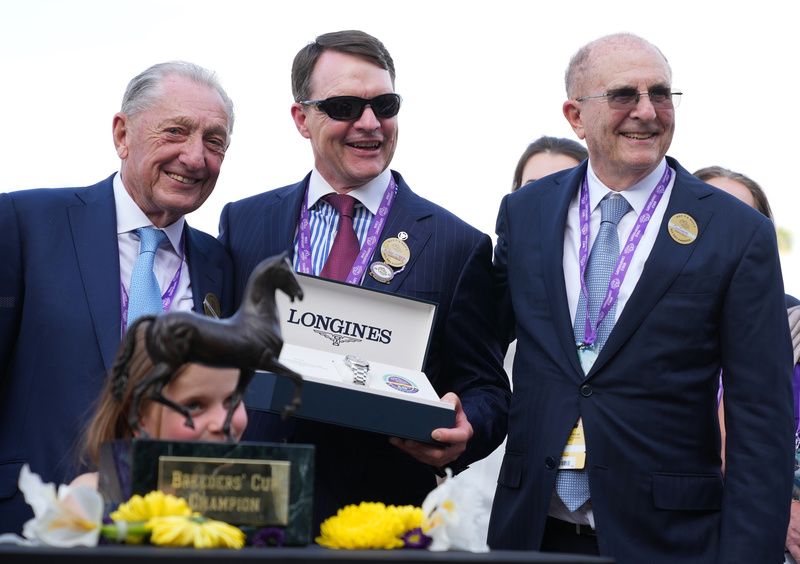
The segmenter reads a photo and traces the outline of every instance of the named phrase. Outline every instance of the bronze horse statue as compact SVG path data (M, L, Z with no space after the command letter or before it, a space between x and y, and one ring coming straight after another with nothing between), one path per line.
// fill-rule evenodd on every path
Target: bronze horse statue
M268 371L292 380L295 386L293 400L284 410L284 417L295 412L301 401L302 377L278 361L283 344L275 297L275 290L281 289L291 300L303 298L303 293L285 252L264 260L256 266L249 278L240 307L232 317L224 319L205 317L193 312L175 312L139 318L127 331L134 335L140 323L147 323L145 343L155 368L134 388L128 419L133 430L138 432L141 401L146 398L160 403L182 414L188 427L195 428L191 414L186 408L171 401L163 395L163 389L173 378L178 369L186 363L197 363L218 367L239 368L240 374L237 386L232 396L223 431L231 441L230 425L233 414L256 370ZM122 382L115 382L115 389L123 390L127 371L115 366L113 373ZM121 355L119 364L126 364L125 357L132 355L135 339L126 339L130 353Z

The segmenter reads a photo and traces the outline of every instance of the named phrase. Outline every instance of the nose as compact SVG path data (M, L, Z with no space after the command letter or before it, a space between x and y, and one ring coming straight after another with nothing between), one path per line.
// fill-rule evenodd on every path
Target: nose
M631 117L635 117L644 120L653 120L656 116L656 111L650 99L649 94L644 93L639 95L639 99L631 113Z
M213 436L222 436L224 425L227 415L227 408L220 403L212 407L213 412L209 414L208 421L206 429L209 434Z
M205 151L204 142L201 135L192 135L183 144L179 158L179 161L190 170L196 171L205 167Z
M228 411L227 405L220 403L213 408L214 412L210 415L206 429L213 440L224 440L224 423L227 417ZM247 413L243 402L239 402L234 411L231 421L231 433L234 439L238 441L241 437L247 425L248 419Z
M354 126L360 129L371 131L378 129L381 124L373 111L371 106L367 105L364 109L363 113L355 123Z

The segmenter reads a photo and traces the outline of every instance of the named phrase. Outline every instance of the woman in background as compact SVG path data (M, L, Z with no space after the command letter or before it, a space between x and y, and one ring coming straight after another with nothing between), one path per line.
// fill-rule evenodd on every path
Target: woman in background
M546 136L542 136L530 144L522 154L515 169L512 187L512 192L527 184L550 174L566 169L575 167L588 157L588 151L579 143L570 139Z

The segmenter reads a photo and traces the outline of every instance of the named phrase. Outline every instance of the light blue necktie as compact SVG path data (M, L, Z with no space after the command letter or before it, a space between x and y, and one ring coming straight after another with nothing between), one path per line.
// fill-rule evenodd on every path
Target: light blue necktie
M159 314L162 310L162 293L153 269L157 249L166 238L165 232L151 227L145 227L135 230L140 239L140 246L139 255L134 265L128 295L129 295L127 325L128 327L138 318L145 315Z
M617 227L620 220L632 208L624 196L611 194L600 202L601 214L601 224L590 255L586 269L586 283L589 296L588 303L591 322L596 323L600 308L608 290L608 284L620 253L620 247ZM557 473L556 488L558 494L570 511L575 511L590 498L588 479L585 470L562 470ZM597 354L602 349L615 323L616 300L598 329L595 344ZM576 342L584 342L587 299L581 291L574 323L574 334Z

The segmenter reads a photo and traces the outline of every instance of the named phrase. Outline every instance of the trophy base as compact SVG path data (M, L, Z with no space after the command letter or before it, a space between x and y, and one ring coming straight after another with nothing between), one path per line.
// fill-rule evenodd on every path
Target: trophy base
M104 497L107 511L111 511L135 494L145 495L151 491L157 490L184 498L192 509L208 517L246 528L283 527L285 545L300 546L310 544L313 503L314 447L310 445L269 443L213 443L133 439L112 441L101 446L99 473L99 491Z

